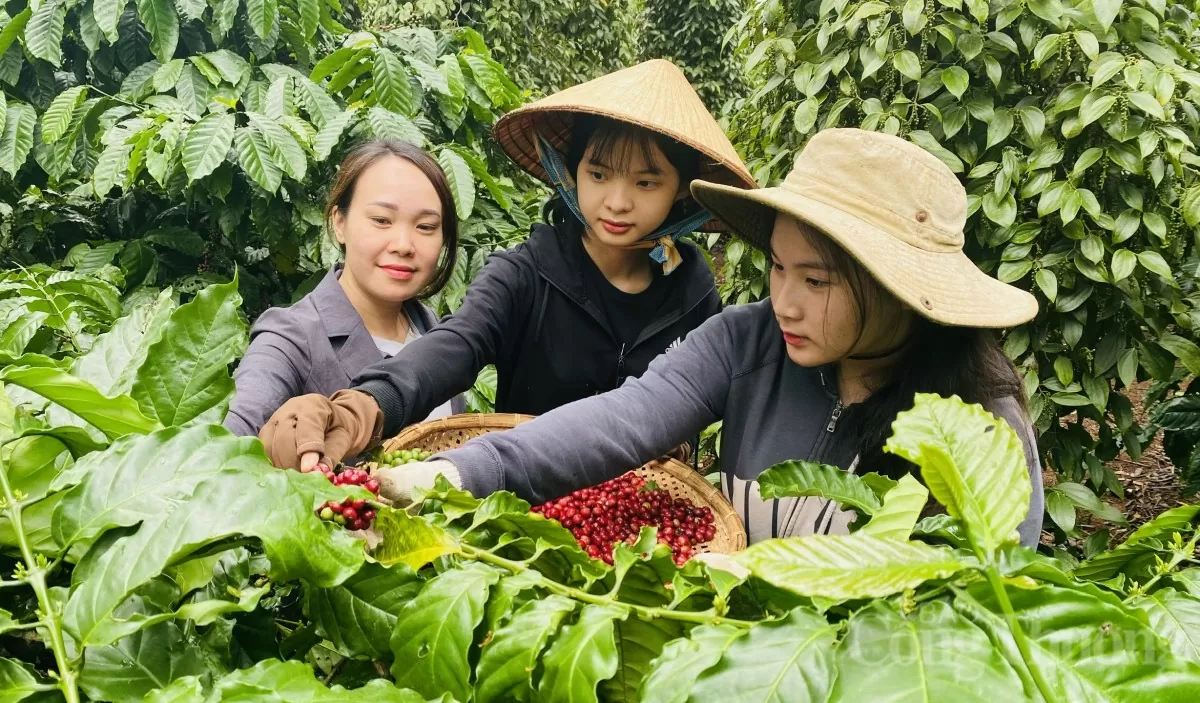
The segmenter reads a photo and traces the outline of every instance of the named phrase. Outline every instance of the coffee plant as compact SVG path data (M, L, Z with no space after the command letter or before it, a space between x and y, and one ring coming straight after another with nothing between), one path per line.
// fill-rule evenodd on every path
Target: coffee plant
M101 0L8 1L0 12L0 212L0 247L6 258L27 264L61 262L92 272L113 264L127 283L154 285L169 283L188 294L231 276L236 266L250 312L290 301L307 291L341 254L325 232L320 206L336 165L349 145L366 137L404 139L431 149L448 174L464 224L460 262L449 287L434 303L442 314L455 308L488 252L526 237L539 193L513 172L487 138L497 116L520 103L520 92L474 30L351 31L343 22L353 22L338 0L172 2Z
M1148 378L1170 380L1178 363L1192 375L1200 370L1200 350L1195 341L1200 312L1189 261L1200 219L1200 188L1196 179L1200 61L1193 52L1197 15L1192 5L1155 0L1121 1L837 0L791 4L770 0L753 6L735 32L753 90L727 118L758 179L763 184L779 182L808 138L820 128L855 126L902 135L938 156L963 179L969 192L968 252L985 271L1039 295L1042 312L1035 322L1009 332L1004 347L1023 373L1044 451L1065 479L1121 494L1121 485L1106 464L1123 449L1136 459L1147 439L1121 389ZM726 255L727 294L750 300L762 294L765 261L737 250Z
M717 112L726 101L740 94L743 88L740 69L730 49L724 42L724 38L741 16L746 6L745 0L691 0L682 3L677 0L645 0L642 17L641 54L642 59L663 58L673 61L681 68L710 110Z
M29 269L4 272L0 292L32 298L26 314L36 350L4 357L0 380L0 696L7 700L204 701L263 700L496 701L724 701L736 690L741 700L862 701L888 690L936 701L1186 700L1200 685L1200 505L1174 509L1143 526L1122 545L1080 564L1050 559L1015 544L1030 490L1019 439L1002 421L957 400L924 396L897 420L887 448L919 465L922 481L851 475L832 467L787 461L760 477L764 496L824 495L859 514L852 534L767 540L713 564L694 559L679 567L652 527L614 547L611 566L588 555L571 532L507 491L478 499L440 482L407 511L380 502L355 473L347 480L273 469L256 439L234 437L217 425L233 384L227 368L247 342L236 281L207 287L181 306L171 291L121 290L97 275ZM375 512L372 530L347 531L325 507ZM931 493L946 513L920 519Z

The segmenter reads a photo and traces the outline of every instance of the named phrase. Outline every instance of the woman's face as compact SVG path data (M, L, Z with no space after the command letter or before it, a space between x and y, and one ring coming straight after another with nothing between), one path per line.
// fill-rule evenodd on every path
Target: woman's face
M351 202L347 210L334 213L333 224L337 239L345 248L346 267L342 278L349 277L346 282L370 298L384 302L399 303L413 298L428 285L435 275L443 243L441 201L433 185L417 166L399 157L389 155L378 159L361 173L355 184Z
M770 295L773 309L784 338L789 358L798 365L812 367L839 362L851 355L870 355L897 347L907 332L909 319L901 305L869 305L866 321L860 321L856 294L843 276L834 271L810 240L811 236L824 236L813 232L805 233L794 218L780 214L776 219L771 241ZM888 310L888 315L881 314L881 308Z
M600 243L615 247L624 247L637 243L661 227L675 202L687 193L682 188L679 173L653 141L649 143L649 160L640 145L625 139L616 144L611 151L614 156L626 156L625 168L619 169L598 159L594 152L594 145L589 145L578 166L576 177L579 205L589 231Z

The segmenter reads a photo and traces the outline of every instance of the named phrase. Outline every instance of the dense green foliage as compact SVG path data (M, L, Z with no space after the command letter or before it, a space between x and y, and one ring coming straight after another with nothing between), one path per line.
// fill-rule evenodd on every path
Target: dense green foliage
M1136 458L1147 439L1124 395L1113 391L1145 379L1172 380L1177 362L1192 374L1200 370L1200 348L1195 344L1200 302L1196 294L1195 228L1200 222L1196 140L1200 135L1200 59L1193 52L1197 15L1188 5L1151 0L988 2L981 0L822 1L796 5L770 0L755 6L738 26L739 48L754 91L729 116L735 136L760 183L776 183L791 167L792 157L817 129L855 125L899 134L931 151L965 178L969 194L968 252L988 273L1037 293L1043 310L1035 322L1010 332L1004 346L1023 372L1044 450L1065 478L1121 493L1120 483L1105 464L1124 449ZM747 299L761 295L765 261L731 248L726 259L729 294ZM1087 433L1087 421L1098 423L1098 437Z
M380 27L402 26L449 27L471 27L483 36L499 62L505 65L518 84L536 94L548 94L632 64L637 58L639 21L634 0L363 0L365 25Z
M333 485L322 475L275 470L253 438L236 438L215 425L232 387L227 368L246 342L235 282L212 286L181 306L170 291L119 295L99 277L34 270L5 272L0 288L31 297L54 286L28 313L33 336L63 340L59 352L5 358L0 397L0 697L5 700L214 701L233 700L538 701L722 701L736 690L743 700L858 701L882 691L906 691L925 700L1078 700L1085 690L1105 700L1182 700L1200 685L1200 581L1192 565L1200 535L1200 506L1175 509L1136 531L1125 544L1078 565L1041 557L1012 543L1031 493L1019 439L1007 425L974 406L926 395L898 419L888 449L917 463L923 481L852 475L833 467L788 461L761 477L764 495L830 495L861 515L856 533L761 541L718 570L694 561L679 569L648 528L635 545L619 544L612 568L587 556L565 528L529 511L529 504L504 491L479 500L441 483L408 512L375 503L379 513L370 543L314 515L324 501L369 496L359 487ZM948 514L918 520L931 493ZM86 326L72 331L63 320L78 317ZM40 315L43 307L61 310L67 318Z
M732 51L724 42L725 36L740 18L746 5L745 0L645 0L641 24L641 55L642 59L663 58L673 61L681 68L710 110L717 112L731 98L744 92L740 70Z
M476 33L468 29L436 33L425 28L353 33L339 22L341 7L337 0L286 0L282 3L229 0L176 4L163 0L124 4L115 1L53 2L9 2L0 16L0 124L0 249L6 258L28 263L64 260L78 270L107 270L131 283L174 284L188 293L231 275L236 266L249 311L289 302L298 286L302 293L340 254L323 231L322 200L340 156L355 141L372 137L405 139L431 148L450 177L465 225L460 266L440 307L453 309L488 251L525 236L530 221L528 188L500 175L504 161L486 139L496 117L519 103L519 92Z

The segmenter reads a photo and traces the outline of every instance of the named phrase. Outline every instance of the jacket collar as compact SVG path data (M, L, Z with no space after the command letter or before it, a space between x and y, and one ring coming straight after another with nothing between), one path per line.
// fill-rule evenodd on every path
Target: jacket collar
M540 274L571 297L579 304L589 309L595 308L595 304L588 300L581 273L587 254L579 237L545 224L538 224L533 227L528 241L535 264ZM708 296L715 286L713 275L705 257L693 243L680 239L676 243L683 260L679 267L670 275L684 279L683 293L678 314L689 310ZM603 317L596 307L595 314Z
M332 267L314 289L310 295L329 340L348 376L353 379L364 367L380 362L383 357L357 311L349 300L338 280L345 265L340 263ZM431 311L416 300L405 301L404 310L411 322L422 335L437 323Z

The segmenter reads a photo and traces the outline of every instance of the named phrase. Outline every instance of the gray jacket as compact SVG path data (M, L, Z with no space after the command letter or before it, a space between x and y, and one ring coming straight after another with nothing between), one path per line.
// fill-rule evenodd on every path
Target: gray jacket
M242 436L256 435L273 413L289 398L310 393L328 395L351 386L351 379L366 367L379 362L384 358L338 281L343 265L338 263L327 273L313 291L289 307L268 309L258 318L251 331L249 348L234 374L236 393L223 425L231 431ZM405 302L404 310L419 333L426 333L438 323L434 314L417 300ZM460 395L451 400L453 413L463 412L466 404Z
M790 361L769 301L729 308L708 320L677 347L656 359L641 378L629 380L618 389L564 406L511 430L482 437L440 456L456 464L465 488L478 497L504 488L536 504L586 486L595 485L662 454L723 418L721 457L723 490L743 518L751 542L775 536L845 532L848 517L820 499L759 500L755 479L765 469L784 460L805 459L852 469L855 441L846 425L838 426L836 388L827 369L804 368ZM1008 397L991 404L990 410L1007 421L1021 437L1033 488L1028 515L1019 528L1022 544L1035 545L1040 535L1043 512L1041 471L1033 431L1015 399Z

